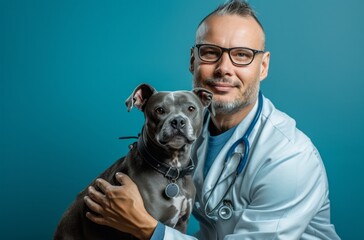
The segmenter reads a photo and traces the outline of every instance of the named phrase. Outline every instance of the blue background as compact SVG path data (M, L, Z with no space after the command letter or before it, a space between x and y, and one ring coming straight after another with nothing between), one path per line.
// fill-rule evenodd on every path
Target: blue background
M142 113L136 110L127 113L123 102L140 82L148 82L159 90L191 89L191 76L188 70L190 48L194 42L194 31L199 21L219 4L220 0L150 1L98 1L0 0L0 7L0 179L0 239L50 239L62 214L74 199L77 193L102 171L127 151L128 141L119 141L118 136L137 135L144 119ZM363 152L364 147L363 134L364 107L363 90L364 84L363 73L364 39L363 18L364 2L360 0L341 1L337 0L275 1L251 0L266 30L267 40L267 49L271 51L271 64L269 77L262 83L263 91L279 108L296 119L299 128L305 132L317 146L324 160L330 184L330 194L332 206L332 221L343 239L364 239L363 227L364 203L362 170L364 166ZM196 229L194 221L189 231Z

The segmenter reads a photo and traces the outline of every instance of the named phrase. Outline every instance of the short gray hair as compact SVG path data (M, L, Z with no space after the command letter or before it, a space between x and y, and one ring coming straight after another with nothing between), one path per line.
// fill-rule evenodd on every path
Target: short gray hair
M262 30L265 36L265 32L263 27L261 23L257 17L256 13L249 4L246 0L227 0L226 2L220 5L213 11L204 18L202 20L199 24L197 28L197 31L200 27L210 16L215 15L221 16L226 15L236 15L244 17L252 17L258 23Z
M198 26L199 26L209 17L214 14L222 16L223 15L234 15L234 14L245 17L249 16L254 18L260 26L264 33L264 29L261 23L257 17L256 12L254 11L246 0L229 0L224 3L220 5L203 19Z

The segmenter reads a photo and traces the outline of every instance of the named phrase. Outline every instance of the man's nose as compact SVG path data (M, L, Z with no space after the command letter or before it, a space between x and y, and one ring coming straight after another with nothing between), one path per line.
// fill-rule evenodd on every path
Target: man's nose
M228 52L223 52L221 57L217 63L217 65L216 72L222 75L223 76L228 75L232 75L232 70L234 66L234 65L231 60L229 56Z

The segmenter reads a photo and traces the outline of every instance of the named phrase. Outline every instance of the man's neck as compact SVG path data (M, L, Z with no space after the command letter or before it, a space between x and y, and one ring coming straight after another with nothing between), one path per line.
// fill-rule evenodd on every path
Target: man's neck
M238 125L249 113L253 108L256 103L256 102L253 103L248 105L236 112L231 114L221 113L222 114L216 113L215 116L211 116L211 121L209 125L209 131L212 136L215 136L220 134Z

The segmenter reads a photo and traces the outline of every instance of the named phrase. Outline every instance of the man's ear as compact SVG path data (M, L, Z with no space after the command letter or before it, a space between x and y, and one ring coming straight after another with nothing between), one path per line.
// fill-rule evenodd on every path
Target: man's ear
M195 59L194 52L194 48L192 47L190 51L190 65L189 70L193 75L194 69L194 63Z
M132 94L126 99L125 103L127 107L127 110L130 111L134 106L138 108L139 110L144 111L144 108L145 104L150 97L151 96L157 92L154 88L147 84L142 83L137 87L136 87Z
M263 56L261 65L260 74L260 81L263 81L268 75L269 66L270 58L270 52L265 52Z
M215 115L215 113L212 102L213 98L213 93L203 88L195 88L192 90L194 94L195 93L200 100L203 106L208 108L208 109L212 115Z

